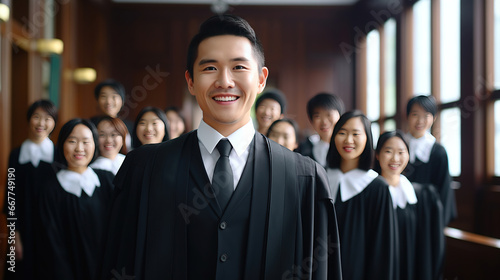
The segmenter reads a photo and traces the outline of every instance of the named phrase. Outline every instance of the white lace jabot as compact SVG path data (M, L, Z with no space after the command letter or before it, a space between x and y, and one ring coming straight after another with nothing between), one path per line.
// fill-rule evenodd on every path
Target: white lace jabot
M90 197L92 196L94 191L96 187L100 187L100 183L99 179L97 175L91 167L88 167L86 171L82 174L72 171L65 169L61 170L56 174L59 182L64 190L69 193L73 194L80 198L82 190Z
M34 167L38 167L40 161L44 161L48 163L52 163L54 155L54 146L52 141L48 137L39 144L37 144L32 141L28 139L24 141L20 148L19 161L20 164L25 164L31 162Z
M414 163L416 158L425 163L429 161L432 148L436 141L436 138L426 131L425 135L419 138L415 138L410 134L408 134L409 143L410 151L410 163Z
M391 194L394 210L399 206L403 210L407 204L417 204L417 198L413 187L411 183L404 175L400 175L400 180L399 185L395 187L390 185L389 188Z
M345 173L344 173L339 169L331 169L327 168L327 175L334 199L335 201L340 185L341 191L341 198L342 202L344 202L355 196L364 190L378 175L378 173L371 169L367 171L358 169L354 169Z

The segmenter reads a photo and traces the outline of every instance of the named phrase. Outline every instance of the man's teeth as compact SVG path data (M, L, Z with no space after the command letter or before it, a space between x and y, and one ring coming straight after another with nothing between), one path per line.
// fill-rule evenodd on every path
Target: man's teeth
M227 102L228 101L234 101L238 98L234 96L223 96L221 97L214 97L214 100L219 101Z

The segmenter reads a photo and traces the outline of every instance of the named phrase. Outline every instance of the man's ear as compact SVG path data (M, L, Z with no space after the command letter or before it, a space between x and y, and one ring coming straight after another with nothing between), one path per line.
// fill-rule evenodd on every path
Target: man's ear
M190 91L191 95L195 95L193 91L194 86L194 82L189 72L189 71L186 70L185 73L185 77L189 91Z
M284 114L281 114L279 119L283 119L284 118Z
M259 73L259 93L261 93L264 89L266 85L268 74L269 76L269 71L267 67L263 67L261 71L261 73Z

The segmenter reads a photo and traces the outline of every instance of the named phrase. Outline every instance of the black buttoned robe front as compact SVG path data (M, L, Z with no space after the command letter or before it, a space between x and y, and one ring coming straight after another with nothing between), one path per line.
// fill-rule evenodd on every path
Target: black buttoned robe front
M249 156L240 181L226 209L221 209L213 192L200 155L197 133L191 132L176 139L160 144L146 145L129 153L115 180L115 198L108 231L102 271L103 279L174 279L336 279L341 279L340 252L336 216L324 169L312 160L290 151L269 140L260 134L256 134L251 144Z

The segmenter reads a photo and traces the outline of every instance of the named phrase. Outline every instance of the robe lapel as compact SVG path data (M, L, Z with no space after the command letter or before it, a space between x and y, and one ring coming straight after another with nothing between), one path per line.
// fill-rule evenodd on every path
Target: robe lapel
M247 164L254 164L252 196L249 225L249 231L247 247L247 252L245 270L245 280L262 279L262 270L265 258L265 252L264 248L266 231L268 219L268 197L270 177L269 170L269 153L266 140L260 133L256 133L254 140L254 153L253 162L248 161Z
M268 227L266 248L265 279L281 279L284 272L293 270L294 259L296 248L290 244L296 244L296 237L298 217L298 191L295 162L292 157L288 157L284 152L284 148L267 140L269 149L271 170L271 182L269 200L269 210Z
M143 257L136 258L136 265L144 268L137 271L137 279L154 279L160 274L166 279L187 279L187 251L186 228L190 213L187 207L187 194L189 175L189 168L193 143L197 143L196 134L192 132L175 140L160 144L151 174L151 181L149 185L144 185L141 197L141 203L147 203L147 214L141 213L139 224L144 223L146 228L144 241L138 237L138 243L146 244ZM143 198L143 194L147 196L147 199Z

